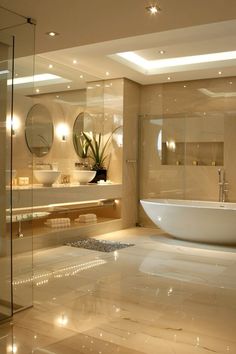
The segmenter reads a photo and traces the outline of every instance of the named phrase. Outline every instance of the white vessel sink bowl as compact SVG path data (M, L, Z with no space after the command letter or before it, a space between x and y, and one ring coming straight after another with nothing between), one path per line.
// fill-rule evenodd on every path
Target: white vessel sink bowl
M80 183L81 184L85 184L91 181L95 177L96 173L96 171L86 170L74 170L73 173L73 177L75 181Z
M61 172L60 171L48 170L34 170L33 172L35 177L40 184L43 184L43 186L52 186L53 183L55 183L59 176Z

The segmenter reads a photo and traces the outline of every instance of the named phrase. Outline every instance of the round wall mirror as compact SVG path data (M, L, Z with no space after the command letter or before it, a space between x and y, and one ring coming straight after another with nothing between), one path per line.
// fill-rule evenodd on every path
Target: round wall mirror
M38 157L42 157L46 155L50 150L52 146L53 142L54 132L53 123L51 115L47 108L41 104L35 104L28 113L25 124L25 136L27 145L31 153Z
M84 154L85 152L83 148L84 148L84 139L82 133L83 132L93 132L94 130L94 118L89 114L85 112L81 112L76 118L74 123L73 130L73 140L74 148L77 154L80 158L85 158Z

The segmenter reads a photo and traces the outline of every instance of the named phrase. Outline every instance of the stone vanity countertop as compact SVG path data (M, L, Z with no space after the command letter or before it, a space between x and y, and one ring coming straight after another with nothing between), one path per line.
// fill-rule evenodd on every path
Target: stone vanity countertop
M77 184L64 185L56 184L51 187L43 187L42 185L38 185L20 187L15 188L12 192L13 202L13 208L23 208L32 206L42 206L54 204L67 203L76 203L80 202L104 199L120 199L122 196L122 184L117 184L91 184L81 185Z
M96 189L97 187L112 186L121 186L121 184L119 183L103 183L99 184L95 183L82 184L76 183L72 183L68 184L53 184L52 186L46 187L41 184L32 184L20 186L13 186L12 190L14 191L17 190L29 190L44 189L48 189L50 190L56 188L56 189L61 188L75 188L73 187L80 188L87 188L92 186L93 188L95 185ZM7 191L11 189L7 187Z

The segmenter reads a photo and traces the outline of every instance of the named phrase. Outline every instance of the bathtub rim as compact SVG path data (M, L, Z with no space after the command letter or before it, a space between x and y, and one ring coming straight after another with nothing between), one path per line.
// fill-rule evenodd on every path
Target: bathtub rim
M236 212L236 202L223 202L211 201L195 200L173 199L163 199L153 198L150 198L146 199L140 199L141 206L143 202L162 206L181 207L191 208L204 209L209 209L228 210L235 210Z

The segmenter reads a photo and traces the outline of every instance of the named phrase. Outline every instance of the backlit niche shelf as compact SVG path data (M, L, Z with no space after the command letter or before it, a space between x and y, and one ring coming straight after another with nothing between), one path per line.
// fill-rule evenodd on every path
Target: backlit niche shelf
M162 165L178 165L207 166L224 166L224 142L175 142L174 145L168 146L167 142L162 142Z

